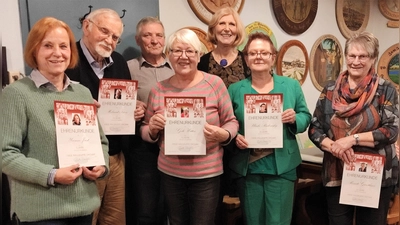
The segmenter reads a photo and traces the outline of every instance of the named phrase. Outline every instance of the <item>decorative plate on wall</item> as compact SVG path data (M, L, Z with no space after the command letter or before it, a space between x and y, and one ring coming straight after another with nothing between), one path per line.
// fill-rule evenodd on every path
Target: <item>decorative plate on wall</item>
M202 55L207 53L213 50L214 49L214 45L210 42L208 41L206 32L199 28L195 27L184 27L191 30L195 32L199 39L202 43Z
M228 6L234 8L239 14L241 11L245 0L188 0L189 5L192 10L199 19L204 23L208 25L209 21L210 21L213 14L220 8Z
M364 31L368 23L370 10L370 0L357 1L345 0L336 0L336 17L339 28L341 32L345 38L350 38L353 34L358 33Z
M396 0L378 0L378 2L379 8L382 14L387 18L393 20L399 20L400 16L399 15L399 11L400 5L398 5L398 1Z
M324 88L328 81L332 80L336 80L339 74L342 70L343 60L343 52L340 43L336 37L332 35L328 34L320 37L314 44L311 51L310 56L310 73L312 81L315 87L320 91Z
M276 63L277 74L285 76L290 77L297 80L302 84L303 84L306 78L308 71L309 63L308 54L304 44L297 40L290 40L283 44L280 49L277 58L277 65Z
M399 44L397 44L399 43L395 44L390 47L384 52L379 60L378 67L377 71L379 76L392 82L396 87L399 92Z
M261 32L268 35L276 48L277 48L277 44L276 39L271 29L266 25L260 22L256 21L246 26L245 29L246 36L247 36L241 45L238 46L239 51L243 50L243 49L246 44L248 39L247 37L251 34L257 32Z
M318 7L318 0L311 0L303 1L295 0L297 1L289 0L272 0L272 5L276 19L278 23L284 31L288 33L293 35L300 34L306 31L311 25L315 19Z

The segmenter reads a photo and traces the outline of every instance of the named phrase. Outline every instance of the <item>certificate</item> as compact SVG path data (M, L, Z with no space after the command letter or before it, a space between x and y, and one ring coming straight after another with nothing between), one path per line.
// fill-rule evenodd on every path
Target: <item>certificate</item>
M105 165L105 162L100 137L99 129L96 117L96 106L93 104L87 104L70 102L54 101L54 111L56 127L57 150L58 154L59 168L61 168L76 164L87 167L101 165Z
M283 148L283 130L282 117L281 115L283 111L283 94L244 94L244 126L245 137L248 142L248 148Z
M166 124L164 129L165 147L165 155L206 155L206 142L203 130L206 122L206 109L205 105L206 99L205 97L181 97L165 96L164 99Z
M382 174L384 170L384 165L385 157L381 155L374 154L360 153L356 153L355 156L356 157L355 161L350 164L346 164L344 165L340 198L340 204L344 204L374 208L378 208L379 203L380 189L381 191Z
M98 111L99 120L103 130L106 135L131 135L135 134L135 124L134 113L136 106L136 102L138 81L132 80L110 79L102 79L100 80L98 101L101 106Z

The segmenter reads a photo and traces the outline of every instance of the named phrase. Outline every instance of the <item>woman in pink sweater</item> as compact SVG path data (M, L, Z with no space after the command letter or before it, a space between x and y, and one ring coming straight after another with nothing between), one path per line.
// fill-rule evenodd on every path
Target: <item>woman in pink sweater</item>
M171 225L180 224L186 224L207 225L214 224L214 218L217 205L220 182L220 176L223 172L222 160L223 152L222 146L228 144L237 133L238 123L233 113L230 97L222 80L217 76L205 73L197 70L202 45L195 33L188 29L180 29L169 37L166 48L169 53L169 59L175 72L173 76L159 83L149 93L148 106L145 117L145 121L141 131L142 138L147 141L154 142L158 141L160 148L160 152L158 160L158 167L162 175L162 184L166 200L168 216ZM164 128L166 124L164 96L183 97L206 97L206 122L203 130L206 143L206 155L165 155L165 141Z

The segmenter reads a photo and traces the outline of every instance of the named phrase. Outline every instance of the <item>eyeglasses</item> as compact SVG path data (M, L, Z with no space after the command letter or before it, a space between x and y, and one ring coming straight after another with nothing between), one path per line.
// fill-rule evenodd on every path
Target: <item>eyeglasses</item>
M350 63L354 62L358 57L359 62L363 63L367 61L370 57L369 55L356 55L350 54L352 55L346 55L346 58L349 63Z
M270 52L250 52L247 54L249 58L257 58L255 57L259 56L264 59L267 59L272 58L270 57L274 54Z
M183 55L183 53L185 53L187 57L194 57L198 52L199 51L192 50L188 50L174 49L170 49L170 53L171 52L173 56L178 57L179 57Z
M95 25L103 36L107 36L107 37L111 36L112 40L117 44L119 44L121 41L120 37L117 36L113 34L106 28L98 26L97 24L90 20L88 21Z

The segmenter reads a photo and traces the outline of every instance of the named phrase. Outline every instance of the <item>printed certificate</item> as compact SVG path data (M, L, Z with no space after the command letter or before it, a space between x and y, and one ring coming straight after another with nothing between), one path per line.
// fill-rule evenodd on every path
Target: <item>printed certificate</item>
M172 97L166 96L164 98L166 123L164 135L165 141L165 155L206 155L206 142L203 130L206 122L206 105L205 107L206 97Z
M110 79L102 79L100 80L98 101L101 106L98 110L99 119L103 130L106 135L131 135L135 134L135 124L134 113L136 106L136 104L138 81L132 80Z
M382 176L384 169L385 156L375 154L359 153L355 153L356 160L350 164L346 164L344 165L340 198L340 204L344 204L374 208L378 208L380 192L381 188Z
M105 165L105 162L100 137L99 129L96 117L96 106L93 104L87 104L70 102L54 101L54 110L56 127L57 149L58 153L59 167L61 168L76 164L83 166L90 166Z
M282 117L281 115L283 111L283 94L244 94L244 113L245 137L248 142L248 148L283 148L283 130Z

